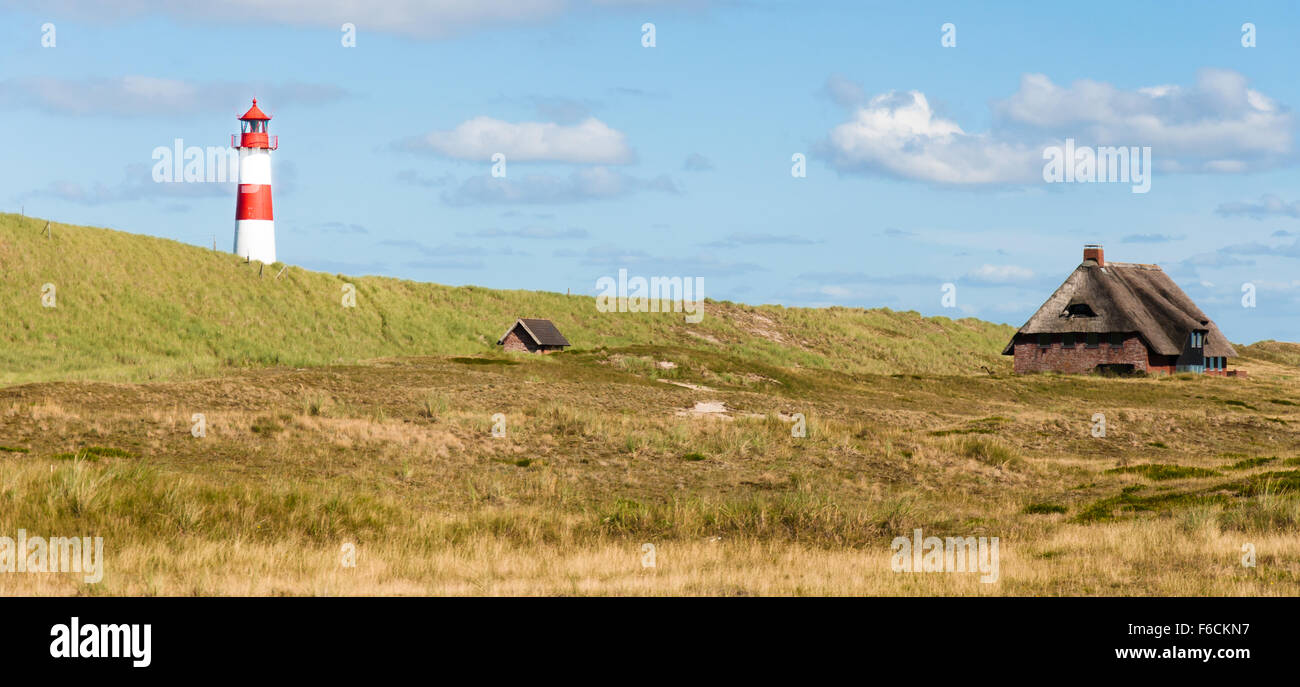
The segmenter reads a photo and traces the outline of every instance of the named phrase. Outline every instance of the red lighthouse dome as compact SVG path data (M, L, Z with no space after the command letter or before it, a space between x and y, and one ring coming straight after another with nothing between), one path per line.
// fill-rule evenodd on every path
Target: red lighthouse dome
M278 146L278 136L273 143L268 134L268 127L271 117L265 114L257 105L257 99L254 98L250 109L243 115L238 118L241 122L241 129L240 148L261 148L275 150Z

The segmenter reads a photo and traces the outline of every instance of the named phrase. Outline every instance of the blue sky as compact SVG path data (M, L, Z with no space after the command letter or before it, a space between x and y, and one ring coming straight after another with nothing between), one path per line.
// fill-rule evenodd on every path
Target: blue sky
M63 222L104 226L230 250L235 194L230 184L156 184L149 177L156 146L225 144L253 95L273 117L276 216L279 259L312 269L494 287L594 293L597 279L618 274L703 277L710 298L801 306L876 306L1021 324L1079 262L1083 243L1103 242L1109 260L1161 264L1234 341L1300 340L1300 144L1296 141L1300 15L1296 3L1105 3L842 3L573 0L321 1L305 12L299 0L196 2L54 0L39 6L0 0L0 119L10 133L0 205ZM1127 183L1049 184L1042 181L1042 150L1067 138L1082 146L1150 146L1154 163L1149 193L1133 193ZM491 151L506 154L506 178L492 178ZM957 308L940 305L944 283L957 286ZM807 177L791 176L793 154L806 155ZM1242 284L1255 287L1256 308L1242 307ZM356 26L356 47L342 46L344 22ZM955 25L956 47L940 45L945 23ZM1255 24L1255 47L1241 45L1245 22ZM655 47L642 46L644 23L654 23ZM55 47L42 47L45 23L54 24Z

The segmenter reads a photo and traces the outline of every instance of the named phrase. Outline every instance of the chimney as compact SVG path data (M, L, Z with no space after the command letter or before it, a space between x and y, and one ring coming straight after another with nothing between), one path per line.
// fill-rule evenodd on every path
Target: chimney
M1103 246L1099 244L1085 244L1083 252L1083 259L1085 263L1090 260L1095 262L1098 267L1105 267Z

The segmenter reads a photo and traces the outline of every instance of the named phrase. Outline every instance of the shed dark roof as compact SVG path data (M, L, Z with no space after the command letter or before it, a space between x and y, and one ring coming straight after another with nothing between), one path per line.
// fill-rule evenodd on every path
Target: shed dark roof
M571 346L570 342L564 337L550 320L531 318L519 318L499 339L497 343L501 345L509 334L517 328L521 328L537 345L550 346Z
M1077 332L1085 333L1136 332L1144 339L1151 350L1162 355L1179 355L1192 330L1208 330L1204 351L1207 356L1236 357L1236 352L1217 327L1159 266L1154 265L1106 262L1103 267L1088 259L1078 267L1027 322L1018 330L1017 335ZM1094 317L1070 316L1068 306L1085 303L1096 313ZM1013 352L1015 337L1002 352L1007 356Z

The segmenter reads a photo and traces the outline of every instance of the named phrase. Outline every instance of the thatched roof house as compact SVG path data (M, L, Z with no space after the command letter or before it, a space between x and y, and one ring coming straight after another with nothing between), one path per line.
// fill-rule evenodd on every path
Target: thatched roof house
M547 353L560 350L571 345L549 319L520 318L496 341L504 350Z
M1185 371L1227 375L1227 359L1238 355L1218 328L1158 265L1106 262L1101 245L1086 245L1083 262L1020 329L1002 352L1013 356L1016 373L1047 371L1070 372L1114 371L1171 373Z

